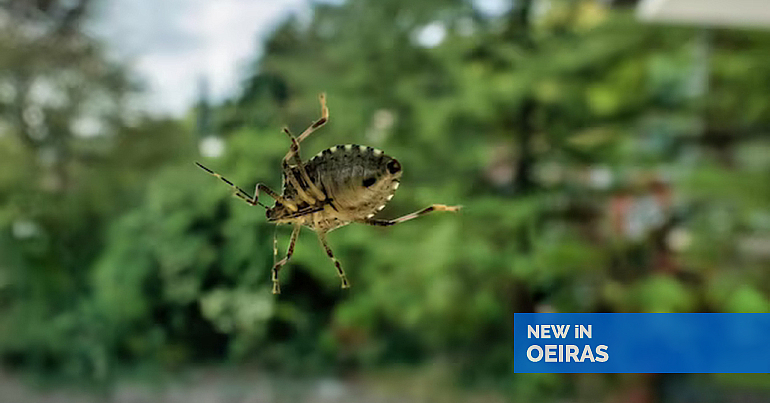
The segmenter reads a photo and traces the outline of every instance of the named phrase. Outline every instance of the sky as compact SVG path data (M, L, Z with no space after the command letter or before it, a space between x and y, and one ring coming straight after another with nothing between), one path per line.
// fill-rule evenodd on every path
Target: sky
M198 98L201 77L207 80L211 99L215 102L236 95L248 66L258 58L265 38L279 23L292 14L305 18L311 18L311 1L321 1L329 3L340 3L345 0L104 0L98 3L91 29L94 35L104 40L117 60L128 64L146 86L141 101L151 114L180 116L187 112ZM511 6L512 0L472 0L480 12L493 15L501 13ZM440 43L444 36L443 26L432 24L419 33L417 40L426 46L434 46Z
M308 16L310 12L309 0L104 0L97 11L92 29L95 35L106 41L113 57L128 63L146 86L144 98L149 112L160 115L168 114L178 116L184 114L198 97L200 79L205 76L213 100L220 100L237 93L245 69L261 52L261 43L274 27L292 13Z

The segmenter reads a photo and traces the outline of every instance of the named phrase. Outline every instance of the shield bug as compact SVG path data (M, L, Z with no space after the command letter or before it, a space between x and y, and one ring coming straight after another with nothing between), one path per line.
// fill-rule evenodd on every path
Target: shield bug
M386 220L373 218L393 196L400 183L402 167L399 161L375 148L353 144L339 145L322 151L304 163L300 157L300 143L318 129L325 125L330 117L324 95L319 96L321 106L321 116L296 138L287 128L282 129L291 142L290 148L282 161L283 191L279 194L263 184L257 183L253 198L245 191L217 173L196 162L199 167L220 179L233 188L234 194L253 206L259 205L265 208L268 221L277 224L291 224L293 228L286 256L275 263L272 269L273 294L280 294L279 272L292 256L297 238L303 225L316 232L322 246L335 266L343 288L349 288L348 279L328 244L326 234L335 229L351 223L358 223L376 226L389 226L404 222L435 211L458 211L460 207L435 204L395 219ZM271 208L257 201L260 190L276 200ZM276 243L274 238L274 255L277 255Z

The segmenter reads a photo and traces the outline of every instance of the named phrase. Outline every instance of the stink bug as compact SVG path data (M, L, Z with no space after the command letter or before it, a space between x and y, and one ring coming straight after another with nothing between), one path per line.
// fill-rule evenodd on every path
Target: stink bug
M286 127L283 131L291 141L290 149L282 161L283 191L281 195L260 183L256 185L254 197L222 176L196 162L198 166L210 174L219 178L234 189L234 194L253 206L259 205L266 208L267 221L278 224L292 224L293 228L286 256L275 263L272 269L273 294L280 293L279 272L292 256L297 238L303 225L315 231L326 253L333 262L341 279L341 288L349 288L349 281L327 242L326 234L334 229L354 222L376 226L389 226L410 220L434 211L458 211L460 207L435 204L413 213L395 219L385 220L373 218L393 196L400 183L402 168L400 162L375 148L352 144L340 145L324 150L308 161L303 162L300 157L300 143L328 121L329 115L324 93L319 97L321 105L321 116L296 138ZM276 201L272 207L268 207L258 201L259 191L266 193ZM274 255L277 255L276 241L274 237Z

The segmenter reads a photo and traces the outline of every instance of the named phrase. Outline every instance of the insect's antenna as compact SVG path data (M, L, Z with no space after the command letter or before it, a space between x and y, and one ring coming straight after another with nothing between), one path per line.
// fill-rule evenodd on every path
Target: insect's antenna
M269 208L251 196L245 191L231 182L227 179L211 170L199 163L195 162L196 165L210 174L220 179L234 189L236 196L244 200L251 205L257 205L261 206L266 209Z

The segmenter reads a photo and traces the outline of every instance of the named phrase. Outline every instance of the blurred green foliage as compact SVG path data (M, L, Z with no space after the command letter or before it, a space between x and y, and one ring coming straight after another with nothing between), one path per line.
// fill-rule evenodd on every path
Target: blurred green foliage
M54 126L56 112L38 106L48 133L39 140L11 111L35 107L35 99L3 98L0 151L0 356L8 364L105 381L122 364L158 363L173 367L208 360L253 360L269 368L296 373L319 373L441 360L466 383L512 387L518 399L543 401L571 394L590 396L608 388L607 382L552 374L516 376L511 385L511 313L538 311L585 312L766 312L770 306L770 210L769 127L770 35L749 31L704 31L639 24L628 10L593 1L523 1L501 16L482 15L466 1L351 0L340 5L316 4L310 21L289 19L275 29L248 75L242 94L214 107L214 132L226 142L224 156L202 161L246 189L258 181L280 189L280 161L289 146L280 126L299 132L318 116L317 93L328 93L331 122L302 145L305 158L334 144L357 143L380 147L405 165L403 185L381 216L394 217L434 203L464 204L461 214L437 214L391 228L350 226L330 234L330 242L354 286L345 292L317 241L304 230L292 261L282 273L283 295L270 295L273 227L265 222L262 211L231 197L227 188L194 167L199 139L187 122L129 119L125 109L114 108L104 120L109 134L84 136L67 132L69 125ZM53 80L62 63L26 44L6 26L0 44L48 61L27 80ZM28 59L4 58L0 79L13 86L13 71L27 71ZM437 46L421 44L419 34L432 25L443 32ZM131 91L128 87L105 81L114 103ZM65 123L82 115L76 111L61 111ZM96 50L71 60L89 57L106 64ZM278 229L284 249L289 231ZM599 385L590 392L580 382ZM47 40L65 41L54 32Z

